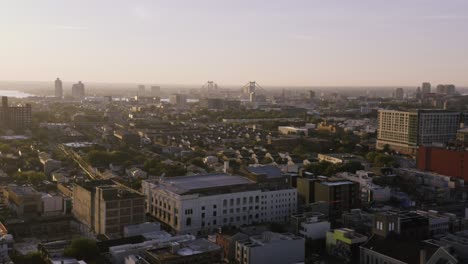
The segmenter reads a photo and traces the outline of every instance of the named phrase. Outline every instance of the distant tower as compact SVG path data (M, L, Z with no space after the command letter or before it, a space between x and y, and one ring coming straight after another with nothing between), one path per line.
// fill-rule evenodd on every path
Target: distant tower
M403 88L397 88L395 91L394 98L397 100L403 100L404 96L404 92Z
M160 94L160 86L151 86L151 95L154 96L159 96Z
M315 97L315 92L311 90L309 90L309 99L314 99Z
M142 96L145 95L145 85L138 85L138 95Z
M250 102L255 102L256 100L256 93L255 92L251 92L249 96L250 96L249 99Z
M417 99L421 99L422 95L421 94L421 88L419 87L418 86L416 91L415 98Z
M431 84L428 82L423 82L422 85L422 94L425 95L431 93Z
M2 107L4 108L8 108L8 97L6 96L2 96Z
M85 96L85 89L84 85L80 80L79 82L72 85L72 97L75 99L83 99Z
M63 97L63 87L62 82L58 77L55 81L55 97L58 98L62 99Z

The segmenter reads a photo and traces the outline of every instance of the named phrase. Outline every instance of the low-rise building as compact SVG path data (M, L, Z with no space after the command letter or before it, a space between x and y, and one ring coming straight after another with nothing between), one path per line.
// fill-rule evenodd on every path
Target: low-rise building
M148 250L144 254L145 259L150 263L159 264L177 264L182 263L205 264L217 264L222 263L221 249L220 246L205 239L196 239L196 240L179 243L173 243L165 247L160 247Z
M126 225L136 224L144 222L144 198L141 194L124 189L116 185L112 181L104 180L96 180L79 184L75 184L73 190L73 214L79 221L85 224L97 233L112 237L122 235L123 230Z
M300 224L299 234L303 237L313 240L319 239L323 239L326 237L326 233L330 230L330 226L331 226L329 221L323 220L324 215L319 213L317 215L308 217L302 222Z
M355 232L354 230L346 228L339 229L335 229L326 233L326 247L328 254L344 259L347 263L358 263L359 257L359 246L366 242L368 237Z
M42 206L41 193L36 191L33 187L29 186L19 186L14 184L10 184L7 188L7 201L8 207L16 213L20 217L36 217L40 214L42 210Z
M303 262L305 258L305 239L291 234L282 234L270 232L264 232L263 234L256 236L252 236L243 241L238 241L236 244L236 263L243 264L260 264L264 263L275 264L291 264Z
M223 226L240 227L238 226L266 222L288 222L291 214L296 213L297 201L297 190L286 185L271 190L245 177L225 174L199 174L201 175L172 177L170 179L148 180L142 182L142 189L146 197L146 211L177 233L192 233L213 231Z

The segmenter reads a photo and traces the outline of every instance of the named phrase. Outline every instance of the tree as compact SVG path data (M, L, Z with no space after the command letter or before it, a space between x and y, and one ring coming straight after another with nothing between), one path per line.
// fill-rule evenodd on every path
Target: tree
M97 246L96 241L90 239L84 238L79 238L72 241L71 245L64 249L64 256L71 257L73 257L79 260L85 260L86 262L95 260L99 255L99 249Z
M27 171L23 172L20 172L15 175L15 177L14 177L17 182L21 184L28 183L32 183L30 184L36 185L40 184L42 181L46 180L46 178L45 174L41 172L31 171Z
M37 264L44 264L46 263L41 256L40 252L36 251L32 252L31 252L26 255L19 255L15 254L11 255L11 257L12 261L16 264L28 264L32 263Z
M354 173L358 170L360 170L364 169L364 166L358 161L350 161L350 162L343 164L337 169L342 172L347 172Z

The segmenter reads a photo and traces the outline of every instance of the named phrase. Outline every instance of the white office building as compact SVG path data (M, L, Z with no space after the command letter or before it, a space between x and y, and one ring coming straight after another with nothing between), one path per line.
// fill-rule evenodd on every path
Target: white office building
M247 178L225 174L200 174L202 175L173 177L168 179L152 180L143 181L142 188L147 200L147 212L163 223L169 226L178 233L185 233L209 232L223 226L236 226L247 225L265 222L288 222L291 214L296 213L297 201L297 189L286 187L266 188Z

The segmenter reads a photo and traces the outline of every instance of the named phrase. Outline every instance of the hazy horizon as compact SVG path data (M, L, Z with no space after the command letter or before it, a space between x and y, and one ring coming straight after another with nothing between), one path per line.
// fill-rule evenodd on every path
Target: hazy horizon
M263 86L276 87L416 87L426 80L434 85L452 83L460 87L468 87L468 77L465 72L468 67L468 16L468 1L406 0L311 1L251 0L228 1L200 0L133 1L87 0L76 2L54 0L28 1L0 1L0 31L2 38L0 45L0 80L52 82L57 76L66 82L144 84L199 87L210 79L225 87L240 87L246 82L255 80Z

